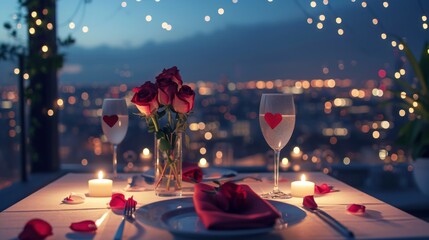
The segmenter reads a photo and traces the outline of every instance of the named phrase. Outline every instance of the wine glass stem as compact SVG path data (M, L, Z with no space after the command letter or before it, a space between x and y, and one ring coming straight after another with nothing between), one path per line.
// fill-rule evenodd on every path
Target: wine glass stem
M117 176L117 145L115 144L113 144L113 177L116 178Z
M278 150L274 150L274 185L273 192L275 193L279 192L278 184L279 180L279 165L280 151Z

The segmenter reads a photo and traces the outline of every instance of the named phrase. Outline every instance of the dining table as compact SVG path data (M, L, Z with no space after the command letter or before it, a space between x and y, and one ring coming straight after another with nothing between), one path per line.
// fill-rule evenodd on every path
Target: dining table
M111 210L109 206L110 197L94 197L88 196L88 180L95 178L95 174L85 173L68 173L9 207L0 213L0 239L16 239L28 221L35 218L43 219L51 225L53 234L46 239L113 239L122 221L122 214ZM142 218L140 209L149 208L155 204L161 205L173 201L177 203L184 202L192 205L193 183L183 184L184 190L181 197L158 197L150 187L134 191L127 189L129 179L139 173L121 173L118 179L113 179L113 192L124 194L125 198L133 197L137 202L137 210L135 214L135 221L125 222L122 239L223 239L227 238L266 239L345 239L346 237L326 222L319 215L303 209L303 197L294 197L286 199L275 199L269 201L287 206L281 213L286 219L281 228L264 228L262 232L254 229L230 230L213 230L182 232L167 223L163 223L165 213L160 208L158 216L154 217L157 224L150 224L151 219ZM321 172L305 172L307 180L313 182L317 185L326 184L333 187L334 191L324 194L315 194L314 198L317 203L318 207L353 232L355 239L429 239L429 223L405 212ZM219 179L219 181L238 180L236 184L246 184L257 194L267 193L273 189L272 173L262 172L260 173L240 173L233 177ZM87 233L73 231L70 227L71 223L87 220L95 221L104 216L96 231ZM283 192L291 192L291 182L299 180L302 173L296 172L280 172L279 187ZM62 201L73 192L86 195L83 203L77 204L67 204ZM365 206L365 213L355 214L348 212L347 207L351 204L357 204ZM288 223L287 219L298 217L293 214L300 214L298 221Z

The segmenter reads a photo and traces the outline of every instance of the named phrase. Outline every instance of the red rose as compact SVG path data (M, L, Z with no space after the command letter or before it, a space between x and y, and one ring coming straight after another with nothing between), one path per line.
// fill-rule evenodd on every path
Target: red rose
M159 78L156 80L156 84L158 88L158 102L163 105L167 105L171 104L172 101L174 96L177 91L178 87L178 84L168 78Z
M157 94L158 96L158 91L157 86L149 81L147 81L142 85L133 89L134 95L131 101L132 102L137 105L136 106L140 112L146 116L150 116L153 112L157 110L159 106L158 99Z
M195 93L189 86L185 85L183 85L178 92L176 92L175 96L174 96L172 104L175 111L179 113L188 113L192 110L194 105Z
M232 182L226 182L219 187L219 190L217 194L217 198L218 206L222 209L227 212L239 212L246 208L247 206L246 202L247 198L247 193L243 188L241 185L238 185Z
M175 66L173 67L168 69L164 69L162 73L159 74L156 78L156 80L163 79L163 78L170 79L174 82L180 87L182 86L183 82L181 76L177 67Z

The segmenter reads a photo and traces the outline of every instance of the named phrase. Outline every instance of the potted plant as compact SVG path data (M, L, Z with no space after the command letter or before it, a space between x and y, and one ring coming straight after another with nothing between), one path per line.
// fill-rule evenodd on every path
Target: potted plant
M414 113L409 116L409 121L401 126L398 135L397 143L409 150L413 161L413 172L416 183L420 190L427 195L429 195L429 88L429 45L426 41L424 45L420 60L418 61L405 42L400 41L404 48L404 52L414 72L417 84L409 84L400 74L394 77L402 90L394 94L402 101L402 105L407 109L413 109Z

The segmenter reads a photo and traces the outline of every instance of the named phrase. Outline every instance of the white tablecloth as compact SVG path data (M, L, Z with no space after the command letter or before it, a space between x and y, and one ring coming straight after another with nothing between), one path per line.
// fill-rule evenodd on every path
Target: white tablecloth
M0 213L0 239L11 239L16 238L27 221L33 218L41 218L52 224L54 235L47 239L112 239L121 221L122 217L111 212L107 207L110 198L99 198L87 197L84 203L74 205L64 204L60 201L71 192L87 193L88 189L87 184L88 179L94 178L94 174L67 174ZM319 196L315 198L320 208L324 210L353 231L357 239L429 238L429 223L421 220L322 173L306 173L307 179L317 184L326 183L333 186L340 191ZM308 213L303 221L286 229L252 237L245 237L248 239L344 239L341 235L314 214ZM125 224L124 239L174 239L173 235L164 229L151 227L137 221L133 224ZM134 196L140 206L160 200L166 200L170 198L156 197L153 191L133 192L125 192L126 180L114 180L114 191L124 193L126 197ZM69 229L70 223L85 220L95 220L101 217L106 212L110 212L95 234L86 234L76 233ZM242 182L251 186L254 191L258 193L269 192L272 187L272 182L268 180L273 174L251 174L265 179L262 183L250 180ZM290 182L299 179L299 174L293 173L281 173L280 189L286 192L290 191ZM367 210L365 215L361 216L349 214L345 210L347 205L352 203L364 204ZM302 198L293 198L281 201L297 206L302 206Z

